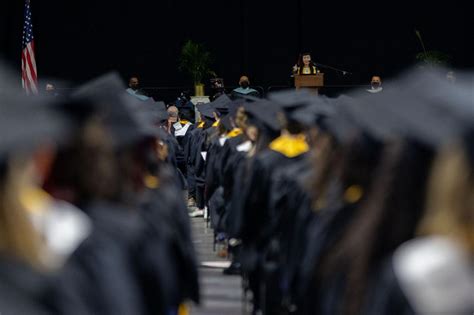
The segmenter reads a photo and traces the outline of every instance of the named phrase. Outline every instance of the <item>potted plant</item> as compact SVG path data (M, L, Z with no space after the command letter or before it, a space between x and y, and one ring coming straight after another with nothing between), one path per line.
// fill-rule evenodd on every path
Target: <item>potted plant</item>
M446 54L442 52L434 50L426 50L421 34L418 30L415 30L416 35L418 38L420 42L423 52L418 53L416 56L417 61L420 63L420 66L441 66L445 65L449 63L450 57Z
M180 63L179 67L180 71L187 72L192 78L194 83L196 96L204 96L204 85L203 83L206 76L211 75L216 76L214 72L210 70L211 56L210 54L202 44L198 43L188 40L184 45L181 51Z

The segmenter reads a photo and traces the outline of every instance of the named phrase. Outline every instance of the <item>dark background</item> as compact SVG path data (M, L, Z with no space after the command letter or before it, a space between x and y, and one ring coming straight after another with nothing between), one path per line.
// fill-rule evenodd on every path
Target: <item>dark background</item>
M414 63L416 54L422 50L413 30L420 30L428 50L439 50L451 56L451 66L458 68L474 68L472 44L473 36L469 10L459 2L452 1L442 5L426 4L389 5L382 1L372 1L366 4L331 1L290 0L284 1L256 0L201 0L120 1L88 0L32 0L39 77L55 77L79 83L112 69L118 70L125 78L131 74L140 74L142 86L191 86L190 78L177 70L180 49L186 38L204 43L214 56L213 69L225 79L226 85L234 85L242 74L249 75L253 85L287 85L291 68L301 51L311 51L315 61L349 71L354 74L344 76L325 69L327 84L366 84L374 73L386 78L391 77ZM0 55L19 69L23 12L23 0L0 0Z

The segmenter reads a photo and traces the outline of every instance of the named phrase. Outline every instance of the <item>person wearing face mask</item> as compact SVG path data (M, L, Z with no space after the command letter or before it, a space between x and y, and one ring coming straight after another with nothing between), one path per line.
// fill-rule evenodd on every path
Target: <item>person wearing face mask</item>
M146 92L141 89L140 88L139 78L136 76L132 76L129 80L129 88L125 91L128 93L134 96L143 101L147 101L149 98L146 94Z
M293 74L296 75L314 75L318 73L319 73L319 71L312 60L311 55L310 53L302 53L299 58L297 63L293 68Z
M260 97L260 93L256 90L250 87L250 82L248 77L246 76L242 76L239 81L239 88L234 89L232 92L232 98L235 99L239 98L243 96L249 96Z
M367 90L370 93L375 93L373 94L379 93L383 91L382 82L380 76L373 76L371 80L371 88Z

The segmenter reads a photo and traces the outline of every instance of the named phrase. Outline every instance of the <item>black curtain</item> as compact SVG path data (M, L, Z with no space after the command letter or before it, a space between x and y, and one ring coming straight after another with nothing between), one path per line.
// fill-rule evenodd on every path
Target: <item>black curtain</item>
M452 57L454 67L473 67L472 30L468 9L460 6L435 6L427 8L421 5L402 6L373 3L369 5L301 0L278 2L268 0L202 1L189 0L135 1L95 1L31 0L36 39L38 70L41 77L57 77L79 83L106 71L116 69L125 77L134 74L140 75L144 86L167 86L190 85L190 79L177 70L180 48L187 38L204 43L214 56L213 69L225 79L226 85L235 85L242 74L250 76L253 84L265 86L287 84L292 66L301 50L310 50L315 61L353 72L351 76L324 69L328 84L354 84L367 83L371 75L378 74L385 78L394 75L413 63L421 47L415 35L415 28L420 29L428 49L443 51ZM0 7L0 55L19 68L23 3L18 0L2 0Z

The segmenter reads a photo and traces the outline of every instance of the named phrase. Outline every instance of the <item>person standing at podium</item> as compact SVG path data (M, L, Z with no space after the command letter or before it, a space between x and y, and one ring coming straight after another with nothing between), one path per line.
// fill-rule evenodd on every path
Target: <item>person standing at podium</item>
M318 73L320 73L319 72L311 58L311 54L309 53L301 53L299 57L298 62L293 68L293 74L296 75L314 75Z

